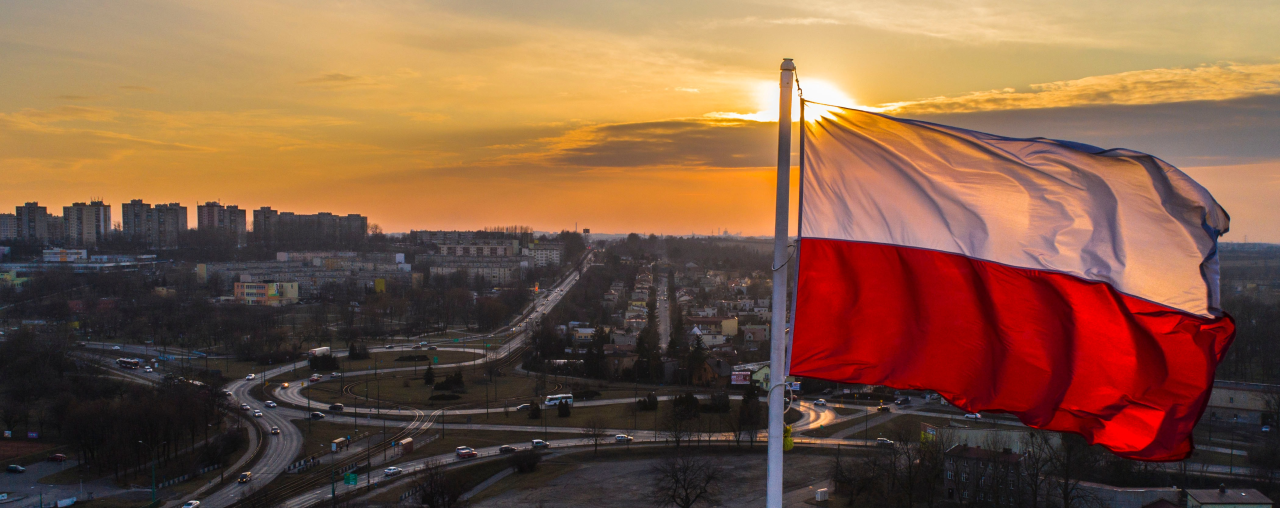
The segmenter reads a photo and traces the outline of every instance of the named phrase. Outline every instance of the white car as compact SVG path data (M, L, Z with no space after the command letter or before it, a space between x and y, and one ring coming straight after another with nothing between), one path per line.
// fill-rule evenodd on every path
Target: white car
M256 378L256 374L251 374L253 373L249 374L244 378L247 380L252 380Z
M819 407L826 407L828 402L824 399L819 399L814 402L814 406Z
M389 477L396 476L403 473L403 470L397 467L389 467L384 470L384 476Z
M633 437L628 435L623 434L615 435L615 443L629 443L633 441Z
M263 417L263 415L262 411L258 410L254 410L252 414L255 418L259 418Z
M983 417L980 414L976 413L969 413L964 415L964 418L968 419L979 420Z
M246 403L241 403L240 405L240 409L243 410L249 410L252 408Z
M1261 432L1268 433L1271 431L1271 427L1270 425L1266 425L1261 428Z
M270 408L276 408L278 404L273 401L267 400L264 404L265 407Z
M153 371L152 367L145 367L143 372L152 373Z
M118 346L114 346L110 349L115 350L119 350L123 349L121 347L117 345Z
M181 508L194 508L200 505L200 501L196 500L192 500L183 504Z

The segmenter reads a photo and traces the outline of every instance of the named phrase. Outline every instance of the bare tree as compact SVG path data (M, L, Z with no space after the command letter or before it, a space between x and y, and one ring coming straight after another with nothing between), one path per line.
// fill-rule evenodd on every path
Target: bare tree
M419 496L421 503L425 506L431 508L451 508L458 505L461 497L464 492L462 483L455 478L450 476L441 463L431 462L426 464L419 476L420 491Z
M690 508L700 503L713 505L717 502L718 486L722 478L720 473L708 459L690 456L675 456L664 459L655 466L652 471L656 476L654 486L654 502L659 507L674 506L681 508Z
M693 422L682 419L674 410L669 410L661 416L662 424L662 435L666 438L674 442L677 451L682 443L689 440L692 432Z
M609 428L609 421L603 417L598 415L594 415L587 418L580 429L581 433L587 436L593 443L593 454L598 453L598 447L601 439L605 437Z

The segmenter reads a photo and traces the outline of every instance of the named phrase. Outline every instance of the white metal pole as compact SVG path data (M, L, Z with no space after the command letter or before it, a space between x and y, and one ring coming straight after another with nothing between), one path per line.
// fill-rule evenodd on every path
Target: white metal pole
M771 335L770 388L768 394L769 408L767 489L766 508L782 508L783 468L784 389L785 375L787 307L786 303L788 274L787 259L789 200L791 121L791 105L795 66L791 59L784 59L781 66L779 109L779 134L777 167L775 237L774 242Z

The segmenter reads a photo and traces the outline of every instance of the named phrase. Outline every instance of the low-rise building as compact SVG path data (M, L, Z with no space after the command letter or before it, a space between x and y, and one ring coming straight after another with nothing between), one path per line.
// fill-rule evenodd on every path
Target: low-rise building
M298 282L291 282L262 281L264 282L234 282L234 295L237 302L248 305L255 305L278 306L293 304L298 302Z
M944 452L944 477L943 481L947 500L960 502L965 505L973 503L982 504L993 504L999 506L1018 506L1019 485L1023 478L1020 466L1023 456L1007 448L1000 451L986 449L961 444L953 447Z
M1254 489L1228 489L1223 487L1218 489L1187 489L1187 508L1211 507L1216 508L1269 508L1273 507L1273 502L1260 492Z
M88 255L87 250L79 249L45 249L43 252L43 262L74 262L88 260Z
M1213 423L1231 423L1255 426L1280 424L1276 419L1276 414L1280 412L1280 385L1215 380L1213 385L1205 416Z

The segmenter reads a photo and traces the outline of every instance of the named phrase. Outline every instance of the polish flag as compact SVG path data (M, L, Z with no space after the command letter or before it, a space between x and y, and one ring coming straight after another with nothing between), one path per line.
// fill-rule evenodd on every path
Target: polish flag
M842 382L936 391L962 410L1011 413L1031 427L1077 433L1127 459L1175 461L1190 456L1192 429L1204 411L1217 367L1234 335L1234 322L1219 309L1217 238L1228 230L1229 217L1205 189L1172 165L1147 154L1045 139L1017 139L849 109L822 108L816 120L803 122L800 233L791 374ZM808 103L811 117L820 106Z

